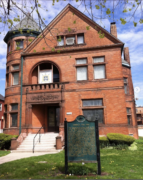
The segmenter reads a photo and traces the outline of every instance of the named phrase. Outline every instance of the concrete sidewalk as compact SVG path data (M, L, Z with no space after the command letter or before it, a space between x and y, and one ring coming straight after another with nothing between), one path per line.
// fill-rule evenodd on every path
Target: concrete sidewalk
M27 152L22 153L24 152L20 153L15 153L13 152L5 156L0 157L0 164L1 164L12 161L25 158L36 156L39 156L47 154L56 154L51 152L34 152L36 153L29 152L25 153ZM60 152L59 150L58 152L55 152L57 153Z

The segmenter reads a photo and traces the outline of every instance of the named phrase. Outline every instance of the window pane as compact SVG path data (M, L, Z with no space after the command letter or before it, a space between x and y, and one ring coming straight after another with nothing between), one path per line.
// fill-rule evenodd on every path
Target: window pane
M13 85L17 85L18 83L19 77L19 73L13 73Z
M14 114L11 114L12 121L12 125L10 126L14 127L17 127L17 115L19 114L16 113L12 113Z
M19 69L19 65L13 65L12 68L13 66L13 70L15 70Z
M126 108L127 112L127 113L131 113L131 108Z
M127 84L124 84L125 95L126 93L127 95Z
M60 40L62 41L58 41L58 46L63 46L64 44L64 38L62 36ZM58 39L59 39L59 38L58 37Z
M79 44L83 44L84 42L84 36L82 35L78 35L77 38L77 43Z
M127 83L127 78L124 78L124 83Z
M94 66L94 78L96 79L100 79L105 78L105 66L104 65L100 65L98 66Z
M103 123L103 109L96 109L92 110L83 110L83 114L87 119L87 120L91 121L95 121L95 117L98 116L99 118L98 119L99 123Z
M2 111L2 104L0 104L0 111Z
M97 58L93 58L93 62L96 63L100 62L104 62L104 57L95 57Z
M83 102L83 106L102 106L102 99L98 99L96 100L85 100L81 101Z
M66 37L66 44L69 45L75 44L75 36L71 37ZM72 41L72 39L73 39L73 40Z
M11 110L18 110L18 104L12 104L11 106Z
M86 58L84 59L80 59L76 60L76 64L86 64L87 63L87 59Z
M21 49L23 48L23 40L18 40L20 41L16 41L16 46Z
M132 124L131 123L131 116L129 114L127 117L128 121L128 125Z
M77 80L87 80L87 67L77 67Z

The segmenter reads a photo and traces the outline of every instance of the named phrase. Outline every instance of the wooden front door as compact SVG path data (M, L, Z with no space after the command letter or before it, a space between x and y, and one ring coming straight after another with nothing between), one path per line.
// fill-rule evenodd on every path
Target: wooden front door
M58 107L48 107L48 132L58 132L59 130L60 115L60 108Z

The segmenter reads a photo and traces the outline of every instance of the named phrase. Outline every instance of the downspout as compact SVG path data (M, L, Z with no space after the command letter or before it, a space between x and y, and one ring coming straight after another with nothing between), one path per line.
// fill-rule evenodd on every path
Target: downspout
M21 56L21 88L20 93L21 91L20 96L21 96L20 99L20 115L19 128L19 136L21 133L21 124L22 110L22 92L23 94L22 90L23 91L22 87L23 81L23 56Z

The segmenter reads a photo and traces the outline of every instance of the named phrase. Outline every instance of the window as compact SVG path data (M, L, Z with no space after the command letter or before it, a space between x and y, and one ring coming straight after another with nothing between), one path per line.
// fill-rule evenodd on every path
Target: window
M104 79L105 77L105 66L104 57L95 57L94 59L93 57L94 69L94 79ZM99 65L98 63L103 63Z
M102 108L103 104L103 100L101 99L96 99L92 100L82 100L83 106L83 114L87 119L91 121L95 121L95 117L97 117L97 118L99 122L99 123L103 123L103 106ZM92 105L92 109L90 109L91 107ZM94 108L95 106L95 110Z
M15 104L11 104L11 111L15 111L18 110L18 104L17 103Z
M84 35L83 34L79 34L78 36L77 34L77 44L83 44L84 42Z
M104 62L104 57L96 57L94 58L93 59L94 64L95 63Z
M6 87L9 87L9 74L7 74L6 77Z
M19 65L13 65L12 68L14 70L18 70L19 69Z
M2 111L2 104L0 104L0 111Z
M126 108L127 114L128 125L131 125L131 118L132 120L131 115L131 108Z
M22 49L23 47L23 40L20 40L16 41L16 49Z
M11 116L11 127L17 127L17 121L18 113L12 113Z
M58 46L64 46L64 37L59 36L58 38L57 36Z
M76 65L82 65L84 66L78 66L76 67L77 71L77 80L87 80L87 67L85 66L84 65L87 64L87 59L85 58L83 59L77 59L76 61Z
M66 45L71 45L75 44L75 36L71 36L73 37L66 37Z
M13 85L18 85L19 83L19 72L15 72L17 73L13 73Z
M102 99L97 99L95 100L85 100L81 101L83 102L83 106L102 106Z
M126 78L124 78L124 88L125 94L128 94L128 79Z
M69 35L57 36L57 45L60 46L66 46L78 44L84 44L84 34L82 33L83 34L79 34ZM65 32L68 33L70 32ZM71 31L72 33L72 30Z
M10 48L10 43L8 43L8 53L10 52L11 46Z

